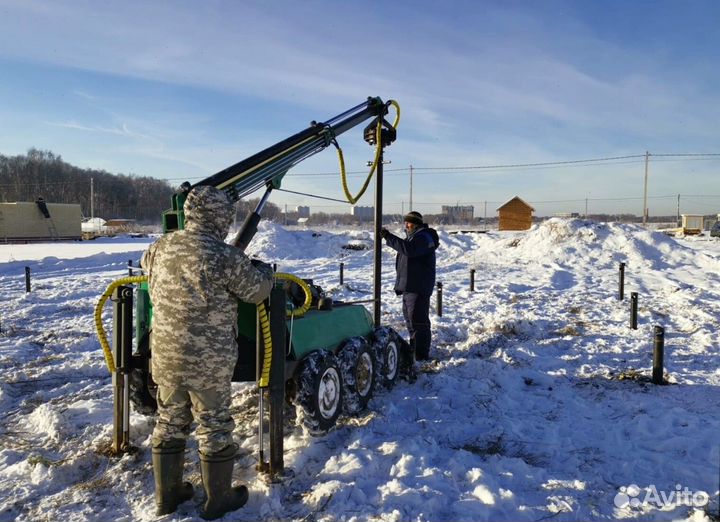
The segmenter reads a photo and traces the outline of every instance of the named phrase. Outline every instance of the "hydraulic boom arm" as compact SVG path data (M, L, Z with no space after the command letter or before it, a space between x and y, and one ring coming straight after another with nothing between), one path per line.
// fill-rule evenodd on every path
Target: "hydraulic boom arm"
M237 163L193 185L186 182L173 197L173 208L163 213L163 225L165 233L185 227L182 209L186 195L194 186L209 185L224 190L232 201L235 201L265 185L266 191L254 212L249 215L235 241L236 246L242 249L246 247L256 232L261 210L265 205L272 189L279 188L282 179L291 167L319 152L332 144L337 136L370 118L380 121L384 124L383 134L392 128L392 139L383 139L388 144L394 140L394 129L383 120L388 111L388 107L392 102L385 103L379 97L370 97L364 102L323 123L313 121L308 128Z

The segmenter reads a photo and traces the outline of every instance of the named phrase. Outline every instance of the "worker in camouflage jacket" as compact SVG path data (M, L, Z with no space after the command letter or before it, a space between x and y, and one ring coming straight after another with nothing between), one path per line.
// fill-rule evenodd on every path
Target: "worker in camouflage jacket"
M141 264L147 275L153 311L151 343L151 374L157 385L158 416L152 439L157 511L158 515L172 513L179 504L193 497L192 484L182 481L185 443L194 417L196 424L203 485L208 497L200 516L206 519L214 519L245 504L249 495L245 486L231 487L232 471L237 448L231 437L235 424L230 414L231 380L237 357L236 333L238 300L257 304L269 296L272 285L272 270L265 264L254 265L242 251L224 242L232 220L234 207L224 192L209 186L199 186L189 192L184 205L185 228L162 237L144 253Z

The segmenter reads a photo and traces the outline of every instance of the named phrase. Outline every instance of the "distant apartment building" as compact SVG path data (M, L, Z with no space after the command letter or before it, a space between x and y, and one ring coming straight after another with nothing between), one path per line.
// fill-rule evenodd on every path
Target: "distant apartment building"
M299 218L309 218L310 216L310 207L308 206L297 206L295 210L296 210L297 216Z
M369 221L374 219L374 207L370 206L353 206L351 209L351 215L355 217L361 221Z
M442 205L441 210L442 214L447 217L454 221L472 221L474 218L474 206L470 205L458 205L452 206Z

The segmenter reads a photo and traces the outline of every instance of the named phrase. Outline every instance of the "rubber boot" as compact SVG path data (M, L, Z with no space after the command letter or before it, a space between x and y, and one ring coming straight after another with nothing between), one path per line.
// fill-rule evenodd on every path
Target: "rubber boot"
M178 505L192 498L194 493L192 484L188 482L182 482L185 444L183 440L176 442L165 442L159 447L152 447L152 460L155 483L156 516L172 513L176 510Z
M408 345L408 349L406 353L406 357L403 358L403 363L404 369L402 377L408 382L412 384L417 381L417 367L415 351L412 345Z
M231 487L232 475L234 464L234 459L238 448L236 444L232 444L223 450L210 455L200 454L201 471L203 484L207 497L204 507L201 511L201 517L206 520L214 520L229 512L234 511L245 505L248 499L248 491L246 486Z

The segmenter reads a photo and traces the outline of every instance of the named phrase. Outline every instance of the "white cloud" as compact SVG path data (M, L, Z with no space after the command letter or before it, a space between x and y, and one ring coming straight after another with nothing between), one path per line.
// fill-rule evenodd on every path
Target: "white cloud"
M158 82L172 94L175 85L198 90L198 99L212 100L214 93L227 93L274 111L283 106L319 118L328 117L372 95L396 98L403 109L398 141L387 153L398 163L430 166L527 162L656 151L710 150L716 146L720 104L715 90L719 72L698 65L700 59L689 55L685 63L674 63L661 52L649 57L646 50L600 33L575 16L582 7L569 2L564 9L546 13L540 7L479 3L396 2L375 10L362 4L318 2L243 2L101 3L86 1L0 1L0 58L78 69ZM204 116L203 105L166 108L136 92L114 100L99 87L88 85L68 90L74 97L87 103L88 117L44 116L53 126L126 139L115 146L127 154L167 161L168 173L182 163L193 171L215 171L278 140L287 129L273 129L260 118L246 119L240 114L228 133L216 127L230 122ZM335 168L335 159L329 153L312 165L321 171ZM345 145L361 163L367 151L353 142ZM289 126L295 133L307 122ZM473 178L458 188L473 188Z

